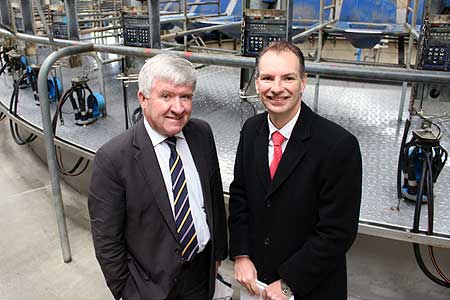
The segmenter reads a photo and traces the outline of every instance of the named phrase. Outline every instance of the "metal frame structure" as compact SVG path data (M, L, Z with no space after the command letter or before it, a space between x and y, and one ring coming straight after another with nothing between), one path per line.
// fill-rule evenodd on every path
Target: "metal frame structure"
M351 66L344 64L310 62L306 64L306 71L311 74L321 75L342 78L374 79L399 82L424 82L450 84L450 75L442 72L392 68L385 67ZM32 125L24 125L35 134L44 135L54 203L57 214L57 219L64 261L71 262L71 256L60 185L60 179L56 164L55 143L60 146L89 159L93 158L93 153L77 148L70 143L54 137L51 126L49 105L47 101L41 100L41 114L44 126L42 131ZM38 81L39 90L42 95L47 95L47 75L55 62L62 57L89 52L105 52L128 56L149 57L162 53L163 50L155 49L111 46L56 39L53 44L47 38L19 33L13 34L5 29L0 29L0 35L11 38L19 39L35 43L65 47L51 54L42 65ZM412 233L407 230L381 224L368 223L363 220L359 224L360 232L373 235L399 240L414 242L446 248L450 248L450 237L444 236L428 236L424 233ZM195 63L227 66L241 68L254 68L255 60L251 58L184 52L175 52L176 54L184 57ZM20 123L25 122L10 115L5 107L0 106L4 110L8 117Z

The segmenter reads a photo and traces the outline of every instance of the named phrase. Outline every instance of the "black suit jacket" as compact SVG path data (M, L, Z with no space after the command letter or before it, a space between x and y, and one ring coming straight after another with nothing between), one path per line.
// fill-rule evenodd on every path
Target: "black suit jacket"
M178 237L172 212L163 178L152 143L142 120L132 128L108 142L96 152L89 196L89 208L95 252L105 277L108 286L116 299L145 300L165 299L176 282L182 266ZM215 260L223 260L227 255L227 234L222 185L214 139L209 125L203 121L191 119L184 127L183 131L200 177L207 220L211 235L212 249L210 273L210 295L214 293Z
M362 168L360 149L356 138L344 129L312 112L313 111L302 102L300 115L284 152L273 181L270 180L268 161L268 147L269 131L266 112L248 120L242 130L235 163L234 179L230 187L229 219L230 241L230 258L240 255L249 255L257 270L259 279L269 284L281 278L290 286L295 295L295 299L321 300L332 299L347 299L346 272L346 252L354 241L357 231L361 196Z

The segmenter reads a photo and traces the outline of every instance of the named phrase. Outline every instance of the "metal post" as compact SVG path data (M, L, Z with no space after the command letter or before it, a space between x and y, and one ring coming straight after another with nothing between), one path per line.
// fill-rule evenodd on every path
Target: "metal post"
M47 81L48 75L54 63L60 58L81 52L92 51L93 47L92 44L85 44L83 45L73 46L61 49L51 54L46 58L41 67L38 78L38 84L42 122L43 122L44 140L46 148L47 163L51 181L52 191L56 214L58 227L64 262L69 263L71 260L71 254L66 223L60 184L60 177L57 165L53 130L52 128L49 102L47 98L48 92Z
M319 88L320 86L320 75L316 75L315 78L315 85L314 100L313 109L316 113L318 110ZM317 47L318 47L317 56L315 62L319 63L321 60L322 45L323 33L323 29L322 27L319 31ZM320 24L321 26L324 22L324 0L320 0Z
M4 1L0 1L0 9L2 24L11 28L12 30L12 22L10 14L10 4L9 0L2 0Z
M116 28L118 25L117 18L119 17L120 13L117 9L117 7L116 0L113 0L114 8L114 19L113 23L115 38L115 43L119 43L119 41L118 28ZM122 7L122 6L123 5L119 6Z
M187 9L187 1L189 0L182 0L183 2L184 8L183 12L184 16L183 27L183 31L185 31L186 33L188 26ZM186 34L183 38L184 48L185 51L187 51L188 47L188 41L187 36Z
M149 18L150 34L150 44L151 48L161 49L160 38L160 16L159 12L160 2L159 0L151 0L153 1L148 1L148 14Z
M21 9L22 19L24 29L24 33L31 34L35 34L34 21L34 17L33 13L32 2L28 0L21 0L20 5L21 5Z
M315 61L318 62L322 61L321 60L322 45L323 33L323 29L322 27L319 31L318 40L318 47L317 56ZM321 26L324 22L324 0L320 0L320 24Z
M320 81L320 77L321 76L317 75L315 77L315 89L314 96L313 111L316 112L318 111L318 105L319 91Z
M67 21L68 38L71 40L79 40L79 29L77 17L76 0L65 0L64 2Z
M292 0L285 0L287 1L286 10L287 10L286 17L287 15L286 22L286 29L287 27L286 34L286 40L290 42L292 41L292 25L293 13L294 1Z
M411 68L412 51L414 42L414 34L416 31L416 21L418 9L418 0L414 0L414 4L413 13L411 19L411 26L409 32L408 50L407 55L406 68L409 69ZM406 100L406 95L407 83L405 80L402 84L402 90L401 94L400 105L398 115L398 122L401 122L403 114L404 104ZM407 12L406 19L408 16L409 4L407 7ZM410 2L412 1L408 1L408 5ZM407 19L406 22L407 24Z
M415 31L416 27L416 20L418 9L418 0L414 0L414 4L413 13L411 20L411 26L409 36L408 49L406 66L408 69L411 68L410 63L411 63L412 55L412 51L414 42L414 38L413 31Z

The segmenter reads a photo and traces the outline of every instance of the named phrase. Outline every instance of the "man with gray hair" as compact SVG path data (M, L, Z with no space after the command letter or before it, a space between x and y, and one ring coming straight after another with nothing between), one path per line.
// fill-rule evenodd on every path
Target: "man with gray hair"
M190 118L196 81L195 69L188 60L172 54L160 54L148 60L140 71L138 96L144 117L134 126L105 144L96 153L89 195L89 208L95 252L107 283L115 299L134 300L160 300L164 299L201 300L211 299L214 292L215 275L220 262L227 257L227 236L222 184L213 134L207 122Z

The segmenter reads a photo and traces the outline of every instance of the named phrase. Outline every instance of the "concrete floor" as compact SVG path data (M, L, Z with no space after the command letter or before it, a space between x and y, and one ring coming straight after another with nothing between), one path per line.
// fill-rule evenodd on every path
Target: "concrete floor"
M0 188L1 192L0 211L0 226L1 230L0 249L0 300L68 299L112 299L106 286L94 255L91 237L86 197L76 192L66 184L62 183L62 188L68 229L71 246L73 261L67 265L63 261L54 209L52 201L50 181L46 166L34 155L29 147L16 145L10 136L7 120L0 122Z

